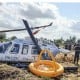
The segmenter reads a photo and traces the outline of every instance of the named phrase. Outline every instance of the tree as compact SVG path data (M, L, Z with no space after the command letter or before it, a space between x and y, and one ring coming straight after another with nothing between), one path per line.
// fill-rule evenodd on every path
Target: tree
M2 42L6 40L6 34L4 33L0 33L0 41Z
M9 39L12 40L17 39L17 37L15 36L13 36Z
M76 37L74 35L72 38L72 42L75 43L76 43Z
M58 47L63 45L64 41L63 38L58 39L54 40L54 43L57 45L55 46L59 46Z
M70 38L65 41L66 42L73 44L77 43L76 42L76 37L75 36L71 37L70 35Z

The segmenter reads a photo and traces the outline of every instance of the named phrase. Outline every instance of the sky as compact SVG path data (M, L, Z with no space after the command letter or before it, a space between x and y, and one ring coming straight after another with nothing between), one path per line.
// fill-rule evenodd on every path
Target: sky
M31 27L45 25L51 23L49 22L53 22L53 25L47 28L43 29L41 29L41 31L37 34L34 36L38 38L42 37L50 39L58 39L62 37L63 39L67 39L71 36L76 36L79 40L80 38L80 8L79 10L80 6L80 3L73 3L75 2L71 3L67 3L61 2L60 3L54 2L32 2L20 3L14 2L10 3L11 2L7 3L0 3L0 30L13 29L25 28L24 23L23 25L22 19L23 19L27 20L30 26ZM23 38L27 36L29 37L28 33L26 32L28 31L22 31L20 32L14 32L6 33L7 35L7 37L16 36L19 38Z
M65 16L72 19L78 19L80 16L80 9L79 11L80 7L80 3L78 1L77 3L73 2L74 3L56 3L56 7L57 5L59 7L59 11L62 16Z

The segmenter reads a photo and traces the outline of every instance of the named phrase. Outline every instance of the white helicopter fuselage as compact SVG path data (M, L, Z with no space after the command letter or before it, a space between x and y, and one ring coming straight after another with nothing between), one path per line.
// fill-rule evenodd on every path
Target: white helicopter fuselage
M36 47L32 41L32 40L28 38L27 40L23 40L19 39L14 40L8 43L4 43L0 45L0 60L2 62L32 62L36 60L37 60L38 56L38 52ZM43 42L39 40L38 43L42 50L43 49L48 49L54 54L52 55L56 55L59 51L58 49L55 45L49 44L43 44ZM1 50L2 48L5 50ZM6 45L6 49L5 46L4 45Z

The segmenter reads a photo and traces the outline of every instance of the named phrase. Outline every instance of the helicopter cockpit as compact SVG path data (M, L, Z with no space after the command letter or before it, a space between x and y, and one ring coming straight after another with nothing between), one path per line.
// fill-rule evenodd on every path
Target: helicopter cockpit
M7 51L10 46L11 46L12 42L8 42L6 43L0 43L0 53L5 53L6 49Z
M15 54L19 53L20 45L18 44L14 44L10 52L14 54Z

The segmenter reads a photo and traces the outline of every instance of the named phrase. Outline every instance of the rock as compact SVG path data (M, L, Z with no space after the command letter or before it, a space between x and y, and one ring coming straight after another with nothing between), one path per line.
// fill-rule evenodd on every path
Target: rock
M72 54L67 54L66 58L65 56L65 61L70 62L72 62L74 59L74 55Z
M62 62L64 61L64 54L62 53L58 54L57 54L55 58L57 60L55 61Z
M57 54L55 58L56 60L56 61L60 62L64 62L64 61L68 62L72 62L74 59L74 55L70 53L65 56L65 54L63 53L59 53L61 54Z

